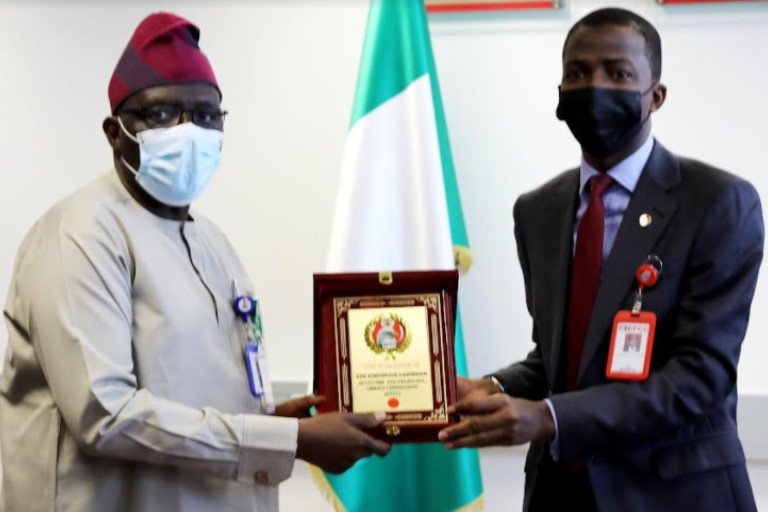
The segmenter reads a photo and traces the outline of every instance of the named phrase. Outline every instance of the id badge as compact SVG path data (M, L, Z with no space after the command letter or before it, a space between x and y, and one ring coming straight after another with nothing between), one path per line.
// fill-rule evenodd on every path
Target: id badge
M250 390L253 396L259 398L261 402L263 412L271 414L275 409L273 393L268 371L265 351L263 347L250 342L246 344L245 353L245 359L248 376Z
M628 311L619 311L614 318L606 374L607 378L615 380L644 381L649 376L656 324L656 313L645 311L636 312Z
M253 396L259 398L263 395L264 391L259 366L259 350L258 346L252 343L247 343L245 350L245 358L250 390Z

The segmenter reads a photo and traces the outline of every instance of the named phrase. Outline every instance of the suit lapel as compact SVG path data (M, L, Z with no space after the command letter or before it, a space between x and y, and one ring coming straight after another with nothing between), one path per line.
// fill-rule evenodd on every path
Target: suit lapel
M577 168L568 177L552 197L553 203L548 209L552 216L551 221L546 223L551 226L552 230L549 235L545 235L551 242L550 249L541 253L551 260L543 267L552 269L550 287L552 291L552 323L554 336L549 357L549 381L550 389L558 389L557 380L560 373L561 351L565 341L564 337L571 261L572 257L573 230L578 200L579 173Z
M678 199L673 189L680 183L680 175L677 160L656 141L654 148L639 181L626 210L609 257L603 269L601 280L585 340L580 362L579 381L584 377L585 372L601 345L617 311L621 309L623 300L635 285L635 272L637 268L651 252L673 216L678 206ZM648 212L652 217L651 224L642 228L638 221L640 216Z

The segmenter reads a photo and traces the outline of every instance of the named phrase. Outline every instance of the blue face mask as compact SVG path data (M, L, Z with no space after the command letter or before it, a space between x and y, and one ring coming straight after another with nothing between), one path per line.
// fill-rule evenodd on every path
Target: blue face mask
M135 136L129 133L118 115L118 121L125 135L138 144L140 149L140 165L137 171L121 157L121 161L135 176L136 181L150 196L167 205L180 207L188 205L200 195L209 183L220 164L223 132L219 130L203 128L188 122L171 127L150 129L138 132Z

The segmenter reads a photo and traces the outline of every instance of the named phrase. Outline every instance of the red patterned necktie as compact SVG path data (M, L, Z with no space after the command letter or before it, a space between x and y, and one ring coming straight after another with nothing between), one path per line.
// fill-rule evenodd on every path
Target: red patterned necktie
M613 181L610 176L602 174L591 178L591 192L590 201L580 220L576 240L576 245L572 264L568 316L567 345L568 349L567 360L567 390L576 390L581 355L589 322L600 282L604 233L604 207L602 195L610 186Z

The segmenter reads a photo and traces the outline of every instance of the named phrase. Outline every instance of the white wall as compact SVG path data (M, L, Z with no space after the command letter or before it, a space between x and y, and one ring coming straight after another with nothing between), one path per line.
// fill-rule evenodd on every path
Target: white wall
M109 109L105 91L109 76L137 21L159 6L180 12L202 25L202 46L215 65L229 110L223 170L196 206L210 216L228 233L262 291L275 377L305 380L311 371L311 272L323 270L343 147L350 114L367 8L366 0L311 0L116 2L19 1L0 4L0 97L5 98L0 133L3 184L0 188L0 294L6 291L16 249L28 227L57 199L78 188L111 165L110 153L99 126ZM477 265L462 283L463 310L471 371L479 374L524 354L529 346L529 320L524 308L512 233L511 208L515 197L578 161L578 149L565 126L554 118L560 51L565 31L580 14L606 2L578 0L556 12L432 16L431 27L468 230ZM655 134L672 150L705 160L748 177L768 198L768 150L764 142L768 96L763 91L768 69L757 55L768 46L768 5L741 3L725 7L663 8L648 0L618 1L649 17L661 31L665 47L664 80L669 87L669 101L655 117ZM740 367L741 391L768 394L768 380L760 366L768 357L768 314L754 314ZM768 281L762 278L753 310L768 312ZM239 221L248 213L256 220L249 224ZM0 349L7 336L0 326Z
M231 238L262 293L274 377L286 380L308 380L312 368L311 273L324 267L342 152L349 119L367 10L366 0L100 1L7 0L0 4L0 97L3 101L0 129L0 295L7 290L16 249L31 224L57 199L75 190L111 165L111 153L100 131L101 119L110 112L105 91L111 72L137 22L148 12L164 7L196 21L203 28L201 45L215 66L229 111L223 169L197 207L215 220ZM462 303L471 372L478 375L523 355L529 348L530 322L525 311L512 231L511 208L515 197L578 161L578 149L566 128L554 118L561 46L567 28L583 13L608 1L576 0L554 12L431 16L433 42L475 265L462 284ZM768 46L768 4L740 3L690 7L660 7L651 0L618 0L612 3L635 9L655 23L662 35L665 53L663 81L669 86L669 101L655 118L655 134L672 150L733 170L756 184L764 200L768 197L768 150L765 143L768 71L763 53ZM741 391L768 396L768 377L762 369L768 356L768 279L763 272L740 368ZM504 456L483 456L487 488L511 488ZM752 470L756 487L768 487L768 469ZM0 326L0 349L4 348L6 332ZM240 222L248 213L256 220L251 224Z

